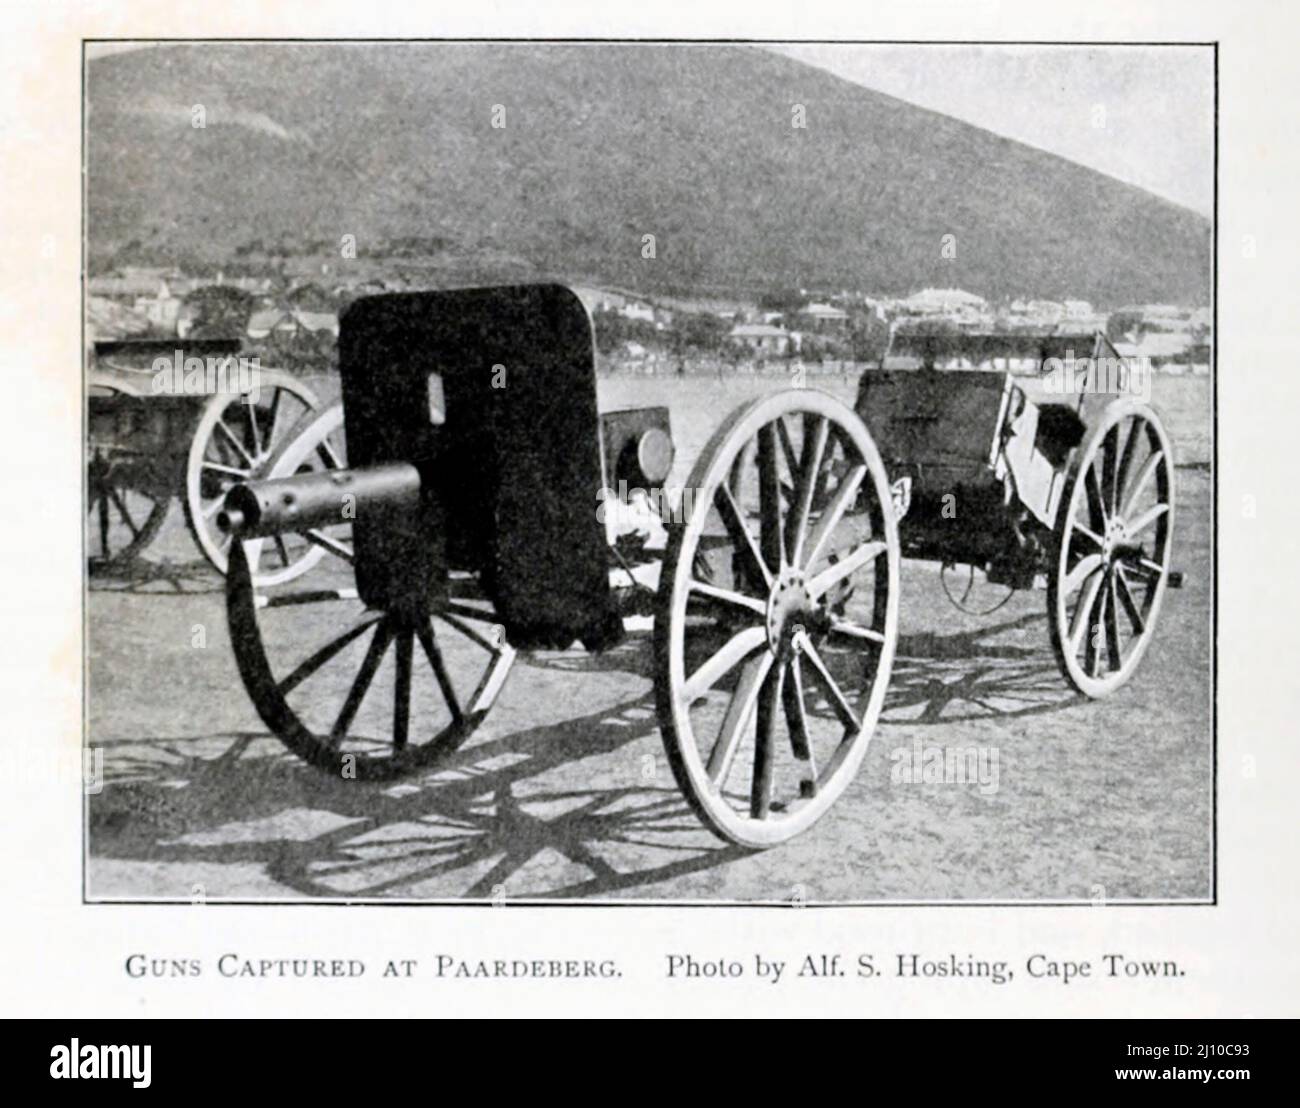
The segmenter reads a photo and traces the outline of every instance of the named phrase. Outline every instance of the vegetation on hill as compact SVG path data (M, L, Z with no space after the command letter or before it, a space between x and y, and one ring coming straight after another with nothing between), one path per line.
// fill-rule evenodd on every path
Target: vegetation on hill
M1104 175L758 48L720 45L510 44L263 44L169 45L94 59L88 73L88 226L92 264L124 251L141 262L211 265L298 253L316 256L340 279L377 272L391 258L423 265L428 284L555 277L652 293L755 295L790 287L853 288L890 296L927 286L965 288L991 298L1024 294L1084 297L1102 306L1155 301L1208 303L1211 229L1206 219Z

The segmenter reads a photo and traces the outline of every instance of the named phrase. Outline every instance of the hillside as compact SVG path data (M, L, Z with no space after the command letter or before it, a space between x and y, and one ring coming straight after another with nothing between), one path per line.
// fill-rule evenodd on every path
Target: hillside
M852 84L813 67L752 47L498 44L280 45L169 46L96 59L88 64L88 229L91 258L105 258L128 243L157 263L188 257L220 262L269 243L336 258L342 235L353 234L363 260L405 237L447 283L543 274L652 292L734 295L790 286L846 286L892 295L927 286L958 286L986 295L1079 296L1104 306L1149 301L1209 303L1210 227L1206 219L1128 185L1033 148ZM941 237L956 235L956 259L941 257ZM641 257L642 235L656 235L656 258ZM795 102L806 106L806 129L790 126ZM492 106L506 107L505 128L492 128ZM192 127L193 106L203 105L206 127Z

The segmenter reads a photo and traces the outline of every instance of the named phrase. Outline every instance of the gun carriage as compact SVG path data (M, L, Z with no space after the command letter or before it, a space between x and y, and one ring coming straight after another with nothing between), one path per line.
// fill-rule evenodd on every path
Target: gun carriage
M721 837L754 848L782 842L816 822L855 777L883 704L898 636L901 556L975 565L1019 586L1046 577L1051 632L1063 673L1085 695L1102 696L1127 680L1149 641L1169 574L1173 484L1170 445L1153 410L1126 400L1095 413L1082 404L1034 405L1006 374L864 373L856 411L814 388L778 392L743 405L722 420L680 491L667 487L674 457L666 409L598 413L591 321L574 293L557 284L382 295L355 301L340 322L341 406L308 417L268 459L261 478L233 487L218 520L234 536L226 592L232 642L242 679L263 722L303 759L341 776L385 779L429 766L464 742L494 707L519 649L615 646L624 631L617 576L649 561L656 570L653 669L658 720L675 780L702 821ZM624 542L602 510L611 489L628 487L659 508L667 528L663 548ZM326 554L307 585L267 581L261 564L290 535ZM956 497L957 519L944 514L945 495Z
M1046 586L1049 635L1062 673L1078 692L1095 697L1115 691L1131 677L1149 644L1166 588L1181 586L1181 575L1170 569L1174 498L1172 447L1159 416L1131 388L1139 380L1102 333L1037 335L896 335L892 352L920 358L920 369L866 372L861 376L855 408L869 426L889 472L901 513L900 534L903 556L939 562L948 597L966 610L976 572L1005 589L996 603L976 613L986 615L1017 589ZM1029 353L1034 365L1070 366L1070 377L1049 378L1057 387L1033 400L1025 389L1030 381L1010 373L934 368L944 355L975 362ZM948 570L965 567L968 581L959 597L948 587Z
M216 527L215 518L227 491L235 484L259 475L265 462L304 414L320 407L312 390L284 372L257 367L255 380L242 381L235 369L240 347L238 339L203 340L139 339L96 343L87 382L87 551L91 573L120 570L146 548L161 529L173 498L181 499L189 532L205 560L224 574L230 537ZM317 547L288 538L277 542L265 569L266 579L287 580L307 570L322 555ZM178 372L160 371L155 364L159 358L178 366ZM190 365L196 392L185 391L186 363Z

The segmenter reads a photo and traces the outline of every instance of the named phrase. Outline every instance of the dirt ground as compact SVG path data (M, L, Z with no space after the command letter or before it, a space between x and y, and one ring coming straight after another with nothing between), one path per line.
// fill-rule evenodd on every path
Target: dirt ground
M724 846L698 824L671 780L654 714L648 633L640 632L604 656L572 651L521 655L498 706L468 745L428 772L397 783L369 784L330 777L289 755L259 721L239 681L227 636L221 579L200 562L176 505L145 559L130 575L90 580L88 595L88 742L104 750L104 790L89 797L86 892L91 899L478 898L583 898L770 902L981 900L1205 899L1212 896L1211 567L1210 391L1206 378L1157 379L1154 400L1169 424L1179 458L1174 560L1186 584L1168 595L1152 647L1133 681L1110 699L1089 702L1072 695L1052 660L1042 591L1021 592L992 617L972 618L950 607L931 565L904 561L901 637L885 713L857 779L830 813L803 837L764 853ZM665 403L671 408L679 483L722 415L746 398L782 386L777 376L729 381L644 377L601 380L601 407ZM977 754L997 776L960 784L896 781L900 753L934 746ZM851 401L852 381L809 381Z

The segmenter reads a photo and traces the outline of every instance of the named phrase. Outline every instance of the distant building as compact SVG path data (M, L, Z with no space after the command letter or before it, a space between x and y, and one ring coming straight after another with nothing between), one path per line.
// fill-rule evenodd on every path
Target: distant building
M620 294L601 289L589 287L574 286L573 290L586 307L588 311L594 313L598 311L613 311L623 308L628 302L628 298Z
M844 310L824 303L809 303L800 310L800 314L811 319L815 330L820 331L835 331L842 330L847 327L848 315Z
M896 303L898 314L934 320L944 320L959 326L969 327L988 323L991 318L987 303L984 298L961 289L943 289L927 288Z
M1153 331L1144 334L1133 341L1115 343L1117 352L1124 357L1136 357L1149 359L1153 364L1174 363L1188 360L1193 348L1197 344L1189 332L1173 332Z
M151 328L149 320L131 306L112 299L88 295L86 306L87 337L93 340L118 339L146 334Z
M176 286L185 284L182 280L161 270L134 268L115 274L90 278L87 283L88 296L129 308L134 313L145 320L150 329L168 331L175 329L182 303L178 295Z
M87 283L87 291L89 295L117 301L133 302L143 299L170 299L172 294L167 278L151 272L136 271L91 277Z
M255 311L250 318L247 328L248 337L257 340L264 339L272 334L291 335L304 331L311 332L328 331L337 338L339 331L338 317L332 313L269 308Z
M728 340L755 353L783 356L791 350L792 344L796 344L795 336L781 327L760 323L746 323L735 326L728 335Z
M655 311L652 305L642 301L632 301L617 309L619 315L626 319L651 323L655 323Z
M984 298L961 289L945 289L927 288L908 297L902 301L900 306L915 314L940 315L965 311L983 312L988 308Z
M1066 317L1067 311L1065 304L1055 301L1043 299L1032 299L1028 301L1025 314L1036 322L1056 323Z

